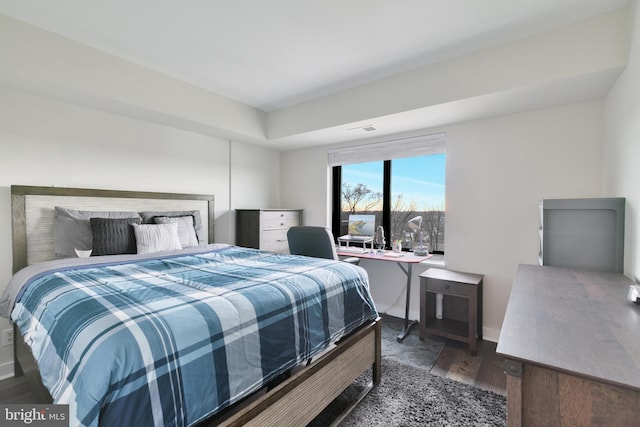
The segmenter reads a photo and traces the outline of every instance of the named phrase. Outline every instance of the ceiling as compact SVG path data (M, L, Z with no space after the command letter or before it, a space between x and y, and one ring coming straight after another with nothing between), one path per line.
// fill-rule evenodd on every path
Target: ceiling
M296 105L437 62L534 34L626 6L629 0L345 0L186 0L111 0L97 1L75 0L0 0L0 13L36 26L267 112Z

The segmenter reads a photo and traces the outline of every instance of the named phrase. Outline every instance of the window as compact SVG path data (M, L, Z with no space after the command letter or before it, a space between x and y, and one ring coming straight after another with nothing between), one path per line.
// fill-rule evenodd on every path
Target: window
M391 240L401 239L403 243L403 248L410 249L412 245L412 236L407 226L407 222L418 215L422 216L422 229L425 235L425 243L429 248L430 252L444 252L444 236L445 160L445 154L436 154L424 156L397 159L391 160L391 199L390 214L391 222L389 226Z
M433 253L444 253L445 193L445 169L444 138L442 137L436 147L431 146L427 154L413 155L416 150L405 150L404 154L410 154L404 158L402 150L388 151L388 145L399 146L397 142L376 145L385 148L383 155L395 156L396 158L362 162L346 162L333 166L333 232L335 237L348 234L348 218L350 214L363 214L376 215L376 225L383 225L387 246L393 241L400 240L404 250L411 250L417 243L418 235L406 225L410 219L421 216L424 243ZM355 152L358 148L369 157L374 156L370 146L349 147L350 152ZM335 151L330 153L330 165L332 156L337 157Z

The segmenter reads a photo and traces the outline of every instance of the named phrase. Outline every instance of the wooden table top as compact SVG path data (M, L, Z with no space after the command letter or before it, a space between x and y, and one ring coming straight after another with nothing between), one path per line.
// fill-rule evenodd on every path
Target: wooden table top
M621 274L589 271L547 266L519 265L503 323L497 348L497 354L509 359L537 365L603 382L640 390L640 306L627 300L628 286L634 282Z

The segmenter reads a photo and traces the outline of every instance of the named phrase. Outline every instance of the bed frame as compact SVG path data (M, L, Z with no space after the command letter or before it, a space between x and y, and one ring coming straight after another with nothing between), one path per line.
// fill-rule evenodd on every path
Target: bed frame
M364 325L285 380L267 390L261 390L210 419L203 425L240 426L257 426L272 425L297 427L308 423L362 374L371 369L371 381L356 398L331 425L337 425L381 379L381 320L377 319ZM54 206L88 210L128 210L132 211L159 210L200 210L209 243L214 243L214 195L144 192L49 187L11 186L13 269L14 273L29 264L54 258L53 249L53 232ZM36 363L29 349L14 325L14 371L16 376L24 375L38 403L52 403L52 397L42 383Z

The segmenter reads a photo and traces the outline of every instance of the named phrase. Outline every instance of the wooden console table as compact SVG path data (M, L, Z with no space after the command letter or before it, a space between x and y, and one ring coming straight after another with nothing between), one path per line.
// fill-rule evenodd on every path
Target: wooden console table
M507 389L507 426L628 426L640 424L640 307L626 299L631 280L619 273L606 273L547 266L520 265L515 278L496 352L506 359Z
M433 334L468 343L471 354L475 356L477 349L477 339L482 339L482 299L483 275L459 272L436 268L430 268L420 275L420 339L424 340L426 333ZM446 297L443 300L443 319L436 319L434 295L441 294Z

